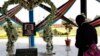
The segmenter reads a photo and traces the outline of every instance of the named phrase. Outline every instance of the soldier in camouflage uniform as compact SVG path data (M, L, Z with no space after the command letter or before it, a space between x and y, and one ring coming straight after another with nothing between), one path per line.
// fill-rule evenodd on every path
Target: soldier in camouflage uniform
M7 51L9 56L11 56L13 53L14 45L14 41L15 43L18 37L18 35L14 27L13 26L11 21L7 18L6 17L7 25L4 26L4 28L7 34L8 38L7 47L6 51Z

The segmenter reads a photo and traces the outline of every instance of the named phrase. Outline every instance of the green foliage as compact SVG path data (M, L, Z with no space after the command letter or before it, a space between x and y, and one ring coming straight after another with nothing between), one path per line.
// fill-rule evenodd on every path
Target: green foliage
M70 22L64 21L62 21L63 26L64 25L67 32L66 31L66 35L69 35L72 29L73 29L72 26L73 26Z
M53 31L53 35L57 36L58 34L58 32L55 28Z
M96 28L98 36L100 36L100 27L98 27Z
M61 29L52 29L54 37L55 36L65 36L66 38L66 33L62 32L61 32L57 30L61 30ZM7 38L6 33L2 27L0 27L0 39L4 39ZM22 36L22 29L23 28L19 27L17 29L16 27L19 37L19 38L26 37L28 36ZM71 31L69 36L75 36L76 35L76 31L77 27L73 27L72 31ZM98 27L96 28L98 36L100 36L100 27ZM41 31L39 32L37 33L39 33L39 37L42 37L43 32ZM64 31L64 28L63 29L62 27L62 31Z

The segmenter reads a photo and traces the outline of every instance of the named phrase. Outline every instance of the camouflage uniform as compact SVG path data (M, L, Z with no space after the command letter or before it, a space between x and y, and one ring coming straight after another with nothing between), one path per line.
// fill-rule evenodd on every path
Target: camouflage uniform
M6 52L7 50L8 54L13 54L14 42L17 40L18 36L18 35L15 29L12 24L12 22L8 19L6 17L7 24L8 25L4 26L4 28L7 34L8 38L7 47Z

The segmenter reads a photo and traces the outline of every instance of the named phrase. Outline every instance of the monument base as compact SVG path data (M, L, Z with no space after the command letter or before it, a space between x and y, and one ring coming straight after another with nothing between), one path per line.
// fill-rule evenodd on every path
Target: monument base
M38 53L37 48L27 48L25 49L17 49L16 52L15 56L38 56Z

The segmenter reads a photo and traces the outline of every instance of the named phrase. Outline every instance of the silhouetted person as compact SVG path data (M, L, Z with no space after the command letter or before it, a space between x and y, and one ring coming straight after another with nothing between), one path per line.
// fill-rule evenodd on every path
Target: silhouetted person
M97 44L98 40L97 39L97 33L95 28L88 24L90 23L86 22L85 21L85 17L82 15L78 15L76 18L76 22L78 26L78 28L76 34L76 41L75 45L78 49L78 56L83 56L83 52L84 52L89 49L90 45L93 43Z

